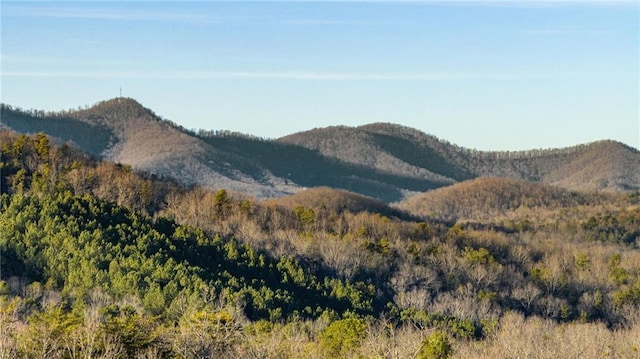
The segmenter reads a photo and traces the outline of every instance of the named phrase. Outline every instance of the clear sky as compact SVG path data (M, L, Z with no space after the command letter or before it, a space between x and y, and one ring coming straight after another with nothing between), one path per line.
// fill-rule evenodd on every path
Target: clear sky
M489 150L508 150L560 147L609 138L640 148L639 6L637 1L377 1L288 2L272 1L226 2L1 2L1 102L25 108L58 110L93 104L120 95L134 98L163 117L192 129L224 129L271 138L326 125L359 125L374 122L391 122L413 127L465 147Z

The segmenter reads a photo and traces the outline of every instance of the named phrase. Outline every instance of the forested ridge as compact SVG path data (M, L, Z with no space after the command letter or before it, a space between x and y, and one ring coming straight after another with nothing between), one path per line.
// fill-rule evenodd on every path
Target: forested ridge
M387 123L376 123L357 127L338 126L315 129L286 136L277 141L293 144L317 151L325 156L338 159L347 163L375 168L379 171L414 178L420 178L432 181L432 187L406 185L400 188L421 192L479 177L503 177L550 184L573 190L599 190L632 191L640 189L636 183L640 183L640 152L636 149L620 143L606 140L559 149L538 149L526 151L481 151L461 147L408 127Z
M53 112L15 108L7 104L0 104L1 126L23 133L34 134L44 132L58 142L68 143L100 159L130 165L133 169L175 180L186 186L197 185L216 190L220 188L245 193L260 199L286 196L307 188L324 186L354 192L390 203L403 200L415 194L480 177L505 177L552 185L571 190L625 191L632 192L640 189L640 153L637 149L618 142L605 140L558 149L537 149L526 151L480 151L459 146L414 129L390 123L377 123L356 127L339 126L314 129L274 139L269 139L223 130L187 129L158 115L133 99L120 97L77 109ZM218 127L221 119L211 119L211 123Z
M609 193L593 191L572 191L549 185L510 178L482 177L412 196L401 202L396 204L397 207L420 216L451 221L464 220L487 221L494 221L500 217L513 216L515 211L521 216L526 212L539 212L561 208L602 205L615 201L616 195Z
M434 218L419 212L403 212L372 199L326 188L308 190L290 198L262 201L233 190L183 186L121 165L94 159L67 145L53 145L45 134L26 136L1 130L0 170L0 356L32 358L236 358L439 358L454 357L477 358L526 356L545 357L603 357L637 358L640 345L640 199L637 193L600 194L556 192L507 183L504 198L515 198L532 189L535 196L554 195L552 199L518 212L523 202L489 204L500 216L493 218Z

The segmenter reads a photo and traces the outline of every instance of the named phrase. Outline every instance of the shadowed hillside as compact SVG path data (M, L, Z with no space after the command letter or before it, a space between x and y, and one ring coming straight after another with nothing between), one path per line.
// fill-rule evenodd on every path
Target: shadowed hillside
M419 143L393 133L367 131L367 126L353 128L340 126L313 130L299 133L280 138L278 142L297 144L317 151L329 157L334 157L346 162L375 168L380 171L405 176L428 179L445 183L453 183L457 180L470 178L469 174L453 166L435 151L428 152ZM389 128L397 128L390 124Z
M134 169L177 180L186 185L199 185L215 189L226 188L260 198L277 197L294 193L304 188L325 186L354 192L390 203L402 200L412 195L478 177L507 177L550 184L573 190L632 191L640 189L640 151L615 141L603 141L560 149L507 152L483 152L460 147L414 129L394 124L378 123L353 128L341 126L310 130L271 140L225 131L191 131L161 118L131 98L116 98L82 109L56 112L26 111L2 105L2 125L21 133L45 133L65 142L74 144L87 153L105 159L130 165Z
M362 164L349 163L339 158L333 158L322 154L317 151L293 144L283 143L235 134L223 134L200 136L204 141L217 150L237 155L234 162L230 162L231 166L244 172L252 174L257 180L266 173L282 179L286 184L294 184L305 187L325 186L342 189L391 202L404 197L404 192L409 191L421 192L427 190L440 187L449 182L433 181L425 178L388 172Z
M575 190L636 190L640 188L640 151L615 141L601 141L567 148L523 151L484 152L463 148L410 128L394 124L376 123L355 128L345 127L332 127L312 130L283 137L278 141L297 144L318 151L326 156L338 158L346 162L370 166L379 170L411 177L436 179L452 183L481 176L486 177L512 177L534 182L544 182Z
M62 141L75 143L78 147L82 148L85 152L94 156L99 156L113 144L116 140L115 134L109 127L102 124L90 123L73 118L65 112L57 113L45 113L36 111L30 112L26 112L3 104L0 108L0 125L10 128L17 132L28 134L43 132Z
M295 191L295 186L286 186L270 176L261 168L249 171L245 160L232 153L223 152L205 143L184 129L169 121L161 119L153 112L132 99L126 98L118 98L101 102L85 109L47 113L36 111L18 111L3 107L3 125L20 132L27 133L44 132L53 136L76 144L83 150L108 160L131 165L134 169L165 177L173 178L187 185L202 185L212 188L228 188L263 197L286 194ZM256 170L261 172L261 182L254 180ZM99 140L106 137L109 141ZM96 143L90 140L95 137Z

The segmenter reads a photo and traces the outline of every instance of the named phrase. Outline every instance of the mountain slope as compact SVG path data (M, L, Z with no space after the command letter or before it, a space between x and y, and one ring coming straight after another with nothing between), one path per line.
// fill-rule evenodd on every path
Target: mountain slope
M600 141L586 146L584 150L577 153L568 161L554 171L547 174L544 181L563 187L571 189L591 189L640 190L640 156L637 150L614 141Z
M460 147L413 129L393 124L377 123L354 128L344 127L332 127L307 131L279 138L280 142L295 144L315 150L329 157L334 157L346 162L374 167L380 171L415 178L425 178L449 184L477 177L509 177L552 184L575 190L640 190L640 151L615 141L601 141L562 149L498 152L481 152Z
M145 108L133 99L117 98L101 102L87 109L49 114L29 114L3 106L2 113L3 125L19 132L27 133L44 132L56 138L74 143L86 152L106 160L128 164L135 169L166 177L174 178L187 185L201 185L213 188L228 188L259 196L269 197L294 192L295 188L272 180L265 170L260 168L262 181L258 181L239 170L243 161L238 161L235 155L216 149L170 122L161 119L149 109ZM97 146L91 142L91 138L102 139Z
M38 132L44 132L50 136L66 142L74 143L85 152L93 156L99 156L111 146L116 140L113 130L107 126L80 120L69 116L72 113L66 111L58 113L43 113L36 111L27 112L20 109L14 109L10 106L3 104L0 108L0 126L7 127L19 133L32 134Z
M434 218L451 221L455 221L459 219L472 220L486 220L500 217L521 209L550 209L574 207L584 205L593 205L603 203L612 199L605 194L576 192L550 185L509 178L487 178L478 178L413 196L397 204L397 208L423 218Z
M379 126L386 126L382 123L354 128L341 126L316 129L287 136L279 139L279 142L295 144L318 151L326 156L336 158L346 162L375 168L379 171L399 175L421 178L448 184L461 180L471 178L471 174L446 159L443 155L446 151L434 151L422 144L422 138L415 136L405 136L404 132L392 131L397 129L413 131L412 135L426 135L415 130L411 130L400 126L389 125L384 128L391 131L377 130Z
M351 163L340 158L331 157L312 149L297 145L274 141L264 140L236 134L219 134L200 137L216 150L232 153L243 162L230 162L231 167L242 168L244 173L258 173L262 169L289 184L293 183L303 187L311 187L326 186L342 189L391 202L403 198L408 191L419 192L440 187L451 182L435 181L423 177L382 171L377 168L358 163Z
M357 127L330 127L297 133L275 140L266 140L237 133L204 131L192 132L161 118L131 98L115 98L84 109L51 113L15 109L2 105L2 125L21 133L44 132L62 141L74 143L85 152L101 158L130 165L135 169L178 180L186 185L200 185L212 188L227 188L261 198L274 197L295 193L302 188L324 186L351 191L388 202L396 202L415 194L478 177L507 177L551 184L573 190L631 191L640 189L640 151L615 141L603 141L561 149L512 152L481 152L460 147L414 129L398 125L378 123Z

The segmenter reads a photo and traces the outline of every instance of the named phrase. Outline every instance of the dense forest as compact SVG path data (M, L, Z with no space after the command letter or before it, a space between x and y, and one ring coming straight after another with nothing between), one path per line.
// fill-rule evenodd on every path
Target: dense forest
M326 188L306 190L290 197L262 201L232 190L186 186L134 170L130 166L97 160L68 145L56 145L44 134L29 136L1 130L0 139L0 358L395 358L598 357L639 358L640 350L640 197L637 192L613 194L580 193L479 180L478 186L490 185L497 198L466 203L477 208L462 216L439 213L436 205L421 213L421 205L392 207L371 198ZM484 193L464 186L461 193ZM485 211L492 216L473 216Z

